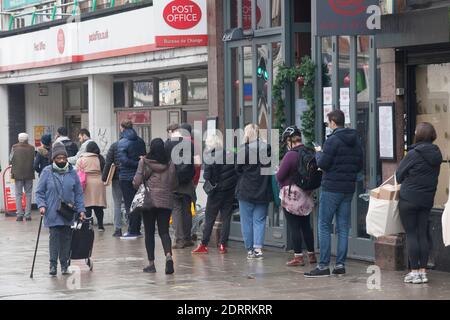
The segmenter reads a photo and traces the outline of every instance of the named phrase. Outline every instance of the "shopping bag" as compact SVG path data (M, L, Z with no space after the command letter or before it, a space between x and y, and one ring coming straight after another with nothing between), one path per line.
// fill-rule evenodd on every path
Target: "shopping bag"
M445 208L442 217L442 223L443 241L445 246L450 246L450 198L449 200L445 206Z
M134 213L135 211L139 209L143 209L146 195L147 189L144 183L142 183L139 188L134 197L130 208L130 213Z
M83 192L84 192L86 188L87 178L86 174L83 167L84 167L84 161L81 160L80 163L79 170L77 172L82 188Z
M368 212L366 218L366 230L368 234L377 237L396 234L400 233L404 233L404 229L400 219L400 216L398 208L398 204L399 186L394 175L383 183L379 188L372 190L370 196ZM392 189L391 187L384 189L382 188L392 179L394 179L394 184ZM379 191L383 189L383 193Z

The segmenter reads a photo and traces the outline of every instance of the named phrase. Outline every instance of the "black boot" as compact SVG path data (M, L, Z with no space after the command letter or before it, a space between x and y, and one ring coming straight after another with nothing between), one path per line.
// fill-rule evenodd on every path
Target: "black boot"
M173 274L174 272L174 265L172 257L169 253L166 257L166 262L165 273L168 274Z
M57 267L55 265L51 265L50 268L49 274L52 276L56 276L57 274Z

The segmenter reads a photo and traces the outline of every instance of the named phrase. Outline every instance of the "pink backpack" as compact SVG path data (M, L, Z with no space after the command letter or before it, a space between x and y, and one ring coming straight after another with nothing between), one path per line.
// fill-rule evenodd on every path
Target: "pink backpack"
M303 190L293 183L292 185L283 187L280 192L281 205L285 210L294 215L302 216L306 216L310 214L314 207L314 203L310 192Z

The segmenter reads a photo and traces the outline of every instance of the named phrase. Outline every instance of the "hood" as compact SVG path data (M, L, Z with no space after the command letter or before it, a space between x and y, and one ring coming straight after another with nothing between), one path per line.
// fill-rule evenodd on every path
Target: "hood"
M336 128L332 135L333 137L333 135L337 137L348 146L352 147L356 145L358 141L359 137L358 133L355 129L345 128L338 128L337 130Z
M98 155L96 153L86 152L82 154L81 157L97 157Z
M37 152L42 155L42 156L47 157L49 153L49 149L43 146L39 146L41 147L38 147Z
M427 143L417 143L419 144L415 144L410 147L411 151L413 149L421 155L425 160L425 161L433 167L440 166L443 160L441 152L439 148L435 144Z
M122 133L122 137L128 140L137 140L138 136L135 130L133 129L125 129Z
M150 167L152 171L159 173L163 172L167 170L169 166L169 164L162 164L158 162L155 160L147 159L145 158L144 160L146 164Z

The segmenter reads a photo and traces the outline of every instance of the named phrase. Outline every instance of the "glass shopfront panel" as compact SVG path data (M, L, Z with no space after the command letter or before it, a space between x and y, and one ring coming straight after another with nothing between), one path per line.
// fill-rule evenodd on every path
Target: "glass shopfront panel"
M438 186L434 204L435 208L440 209L444 208L449 196L449 185L450 163L448 162L450 158L450 67L450 63L444 64L422 65L416 66L416 123L425 122L429 122L435 127L437 135L436 145L440 148L444 161L441 166Z

